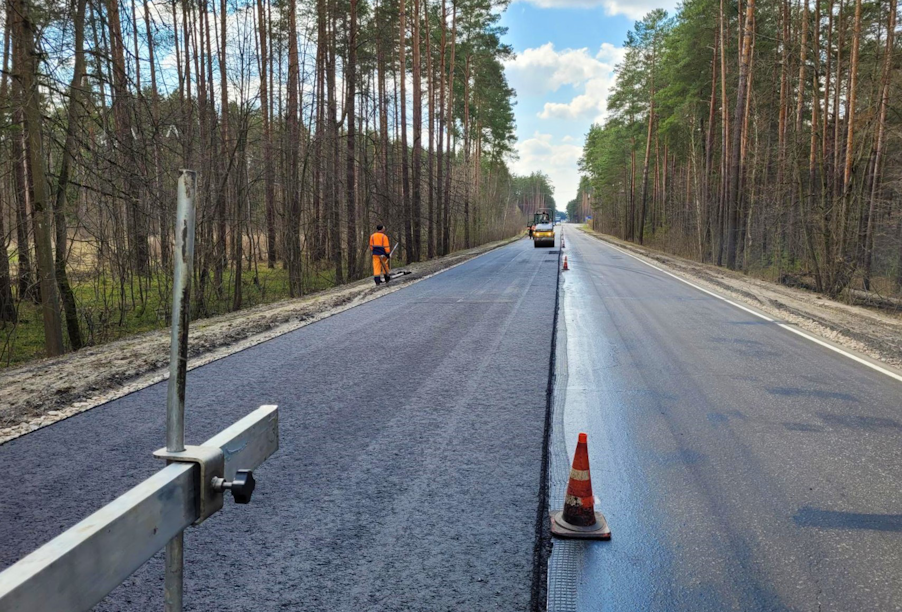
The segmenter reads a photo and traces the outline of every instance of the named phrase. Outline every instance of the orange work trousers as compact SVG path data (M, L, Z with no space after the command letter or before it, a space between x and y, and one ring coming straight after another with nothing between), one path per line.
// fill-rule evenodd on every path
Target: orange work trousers
M390 267L388 257L384 255L372 255L373 267L373 276L378 278L383 274L388 275L390 272Z

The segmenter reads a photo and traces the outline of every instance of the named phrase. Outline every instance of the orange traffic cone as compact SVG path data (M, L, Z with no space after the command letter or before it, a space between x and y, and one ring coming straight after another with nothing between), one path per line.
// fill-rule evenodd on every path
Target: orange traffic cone
M587 445L587 434L580 433L565 497L563 510L551 514L551 529L552 535L563 538L607 540L611 538L611 532L603 514L594 510L594 498L592 490Z
M566 254L564 257L563 264L563 270L565 271L569 270L568 261Z

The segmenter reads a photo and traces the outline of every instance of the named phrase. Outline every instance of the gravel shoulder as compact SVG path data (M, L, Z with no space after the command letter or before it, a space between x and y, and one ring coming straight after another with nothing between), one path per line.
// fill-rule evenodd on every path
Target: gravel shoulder
M168 378L169 328L138 335L54 358L43 359L0 372L0 444L110 401L124 396ZM375 287L370 278L300 298L282 301L192 322L189 337L189 370L196 368L411 285L520 238L516 237L403 267L412 273L394 280L390 287Z
M751 306L774 317L820 336L838 345L898 368L902 366L902 315L882 312L833 300L819 294L758 279L708 264L704 264L646 248L581 227L582 231L600 240L610 243L664 267L669 271L701 286Z

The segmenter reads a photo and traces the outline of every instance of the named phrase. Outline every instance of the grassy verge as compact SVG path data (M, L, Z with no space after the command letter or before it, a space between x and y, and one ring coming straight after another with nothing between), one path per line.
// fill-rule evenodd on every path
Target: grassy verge
M110 274L89 278L83 274L73 274L72 286L78 308L79 324L86 346L100 345L131 335L168 327L171 303L171 276L160 272L146 277L135 277L121 282ZM0 368L15 366L44 356L44 331L40 305L24 299L18 305L18 321L14 324L0 324ZM243 270L242 275L242 309L279 301L289 297L287 270L279 266L270 270L262 263L256 270ZM235 278L233 269L223 274L222 290L218 291L208 282L201 301L199 297L199 281L195 279L192 298L192 321L232 311ZM334 269L324 268L307 274L305 291L310 294L334 286Z

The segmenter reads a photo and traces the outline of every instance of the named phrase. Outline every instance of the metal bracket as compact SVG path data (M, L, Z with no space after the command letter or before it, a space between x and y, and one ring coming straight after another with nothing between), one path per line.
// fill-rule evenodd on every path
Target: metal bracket
M184 451L178 452L172 452L162 448L153 453L154 457L166 460L170 463L190 463L199 465L199 483L197 499L197 519L192 525L198 525L221 509L224 503L222 490L217 491L213 486L213 478L223 479L225 471L225 457L221 448L213 446L196 446L186 445Z
M0 573L0 612L80 612L91 609L176 536L198 519L197 470L190 464L194 461L172 463L5 570ZM203 447L220 448L225 459L224 478L234 480L238 469L255 469L278 449L278 408L268 405L261 407L203 443Z

